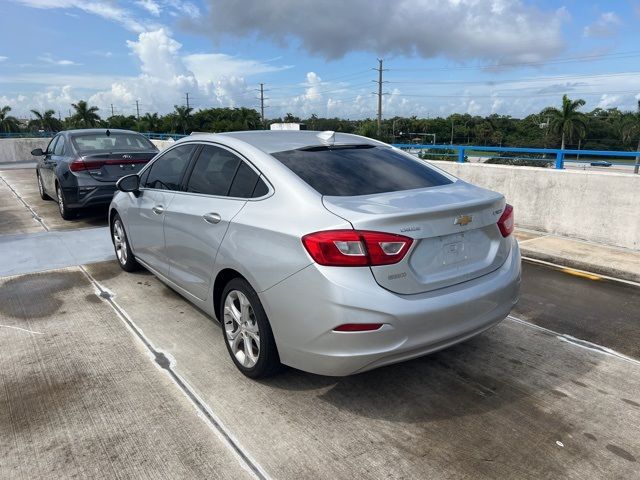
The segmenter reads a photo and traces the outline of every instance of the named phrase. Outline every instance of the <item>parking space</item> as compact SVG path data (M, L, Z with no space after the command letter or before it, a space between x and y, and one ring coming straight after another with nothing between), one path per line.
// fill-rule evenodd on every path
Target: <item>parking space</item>
M61 218L59 213L57 203L53 200L42 200L39 195L36 178L35 169L25 168L26 169L0 170L0 199L15 197L11 202L15 205L9 213L0 210L0 215L7 217L7 222L2 222L0 234L21 233L26 233L39 230L34 229L25 230L35 222L41 225L40 230L67 230L103 226L107 224L106 208L89 209L80 213L77 218L69 221Z
M113 260L74 267L0 278L0 426L0 477L79 477L220 478L506 478L632 478L637 475L640 452L640 371L637 318L640 301L637 287L588 280L543 267L525 265L522 300L511 317L477 338L427 357L345 378L324 377L287 369L277 377L256 383L238 373L228 356L219 325L145 271L125 274ZM88 237L93 245L100 243L94 236L104 234L104 254L110 246L106 229L60 232L54 231L105 225L105 213L68 223L59 218L55 203L39 200L33 170L0 171L0 215L5 215L0 233L25 234L24 241L76 242ZM45 263L30 267L37 270L57 268ZM91 261L73 255L71 262ZM12 245L23 238L11 235Z

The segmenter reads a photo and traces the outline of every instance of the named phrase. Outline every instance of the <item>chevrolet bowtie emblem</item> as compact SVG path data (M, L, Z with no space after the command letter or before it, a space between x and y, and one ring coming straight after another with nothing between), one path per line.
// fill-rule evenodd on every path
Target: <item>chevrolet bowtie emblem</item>
M454 223L456 225L465 226L472 222L474 218L470 215L460 215L455 218Z

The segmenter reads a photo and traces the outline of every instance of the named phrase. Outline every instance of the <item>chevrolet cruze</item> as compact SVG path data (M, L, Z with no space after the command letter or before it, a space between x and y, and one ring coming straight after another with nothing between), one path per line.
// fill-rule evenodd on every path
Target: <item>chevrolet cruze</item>
M129 272L142 265L181 295L221 322L224 341L233 362L242 373L256 379L273 373L283 364L317 374L343 376L421 356L473 337L503 320L518 299L521 269L519 248L513 236L514 213L501 194L471 185L401 150L368 138L331 132L291 131L258 131L195 135L182 139L153 159L139 173L121 178L110 208L110 226L117 259L122 268Z

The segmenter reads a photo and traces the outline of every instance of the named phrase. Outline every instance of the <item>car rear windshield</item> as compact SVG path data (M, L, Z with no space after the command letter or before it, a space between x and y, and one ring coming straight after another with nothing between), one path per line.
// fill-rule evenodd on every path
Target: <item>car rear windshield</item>
M450 179L434 170L418 159L412 159L390 148L364 145L354 146L317 147L272 153L271 154L322 195L333 196L354 196L432 187L453 183Z
M147 139L142 135L131 133L121 133L111 132L108 136L105 131L97 133L85 133L73 136L72 140L77 151L84 154L95 152L102 152L125 151L129 152L154 150L155 146Z

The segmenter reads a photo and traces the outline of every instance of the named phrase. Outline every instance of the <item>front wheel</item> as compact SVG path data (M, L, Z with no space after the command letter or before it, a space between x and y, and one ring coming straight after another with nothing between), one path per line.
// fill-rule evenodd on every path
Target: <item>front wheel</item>
M245 279L235 278L228 283L223 292L219 318L223 320L223 334L228 352L237 368L246 376L255 379L267 377L277 372L281 366L280 361L272 331L265 312L255 291Z
M112 222L111 231L112 238L117 259L119 264L122 269L128 272L132 272L139 269L140 266L133 256L121 218L116 214Z
M56 192L59 210L61 217L66 220L70 220L75 218L77 212L69 208L66 203L61 186L58 184L56 184Z

